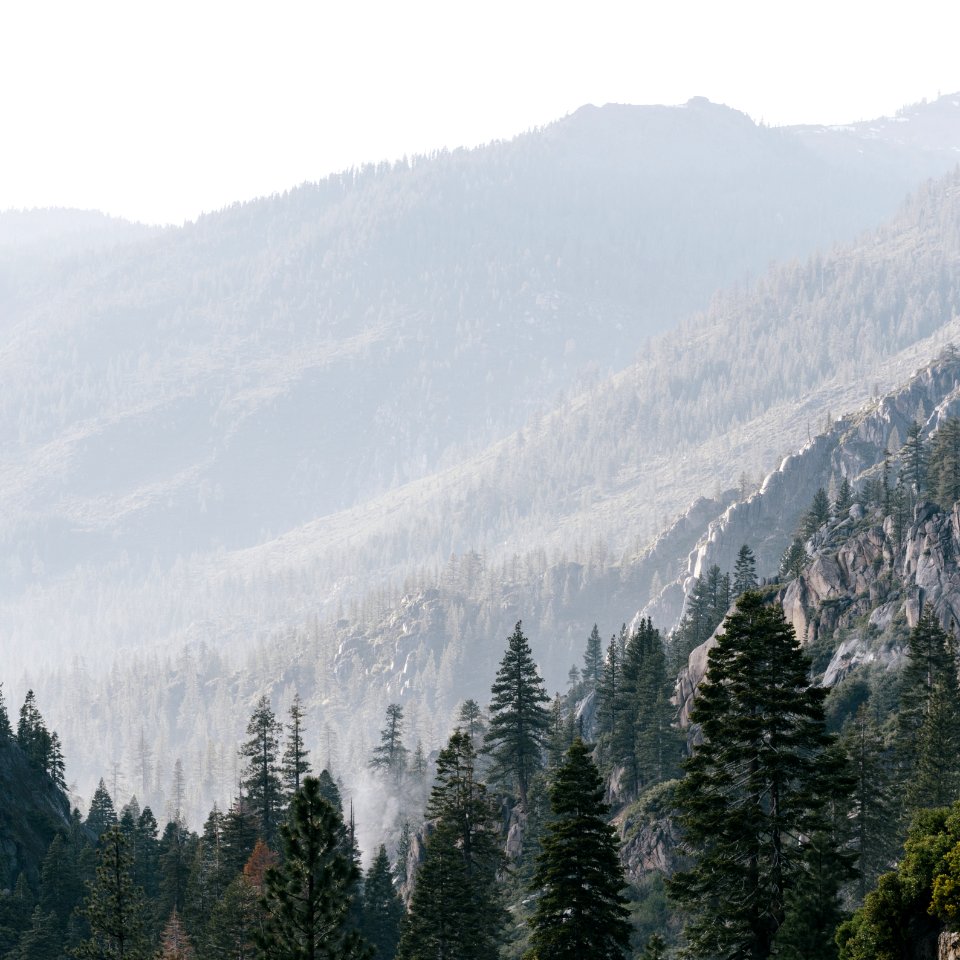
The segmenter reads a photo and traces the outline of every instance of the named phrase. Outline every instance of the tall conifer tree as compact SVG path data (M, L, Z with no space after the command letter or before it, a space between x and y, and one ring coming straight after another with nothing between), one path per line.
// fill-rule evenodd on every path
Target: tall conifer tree
M295 694L289 710L289 722L287 726L287 739L281 765L283 782L288 802L299 791L302 780L310 771L310 765L307 758L309 752L304 745L303 720L305 714L299 695Z
M607 808L603 802L604 784L584 742L578 736L568 750L565 761L557 770L550 791L551 816L541 840L542 852L537 859L537 868L530 886L530 893L537 898L532 920L531 948L527 955L528 960L619 960L629 948L630 930L626 900L622 892L626 885L615 832L606 820Z
M90 928L90 937L77 948L76 956L82 960L113 960L147 960L151 953L144 933L146 909L142 890L134 884L131 872L132 863L127 839L118 824L114 822L101 837L95 878L84 906L84 912Z
M549 701L527 640L518 621L513 634L507 640L508 645L492 688L489 729L486 736L486 743L494 761L490 775L492 779L514 785L522 802L526 802L528 786L532 777L542 765L542 752L549 725L549 713L543 705Z
M241 782L251 809L258 815L262 837L270 844L275 844L281 813L283 794L278 758L278 749L281 726L275 717L268 697L264 695L260 698L247 726L248 740L241 746L241 755L247 759Z
M280 827L284 855L281 865L266 870L263 901L266 912L264 929L257 937L266 958L280 960L364 960L370 956L370 950L357 931L349 929L348 920L351 904L351 892L358 878L357 867L342 847L343 823L338 811L321 795L317 778L307 777L291 805L288 821Z
M789 892L806 870L804 837L823 836L823 855L829 854L831 823L826 800L834 786L823 779L821 763L831 739L826 732L822 707L825 691L809 684L809 664L780 608L765 606L759 593L744 593L709 655L707 674L698 691L690 719L701 728L703 740L685 764L685 775L676 792L679 819L694 866L669 880L670 894L690 912L686 934L695 955L767 959L786 915Z
M418 871L409 913L403 928L398 955L403 960L496 960L507 917L498 897L497 874L503 860L498 817L482 783L476 778L474 749L469 735L457 729L438 756L435 784L428 803L427 816L435 825L427 842L424 862Z

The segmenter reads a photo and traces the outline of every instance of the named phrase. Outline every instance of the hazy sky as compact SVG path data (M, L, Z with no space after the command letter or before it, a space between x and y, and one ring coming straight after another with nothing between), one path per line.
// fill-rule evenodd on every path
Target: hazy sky
M697 94L733 106L769 123L841 122L892 113L902 105L960 89L960 4L946 0L914 0L912 4L808 0L802 3L765 2L579 2L510 0L411 2L242 2L101 0L33 1L0 5L0 207L77 206L153 222L178 222L237 200L274 192L358 163L507 137L561 117L587 102L681 103Z

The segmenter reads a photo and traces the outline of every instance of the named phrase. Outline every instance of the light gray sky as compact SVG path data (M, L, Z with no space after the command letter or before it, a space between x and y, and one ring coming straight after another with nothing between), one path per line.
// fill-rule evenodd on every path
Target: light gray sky
M909 6L877 0L803 0L648 2L497 0L259 1L32 0L0 5L0 209L45 206L91 207L147 222L180 222L229 203L278 191L360 163L505 138L568 114L584 103L681 103L698 94L740 109L769 123L843 122L893 113L900 106L960 89L960 5L953 0L915 0Z

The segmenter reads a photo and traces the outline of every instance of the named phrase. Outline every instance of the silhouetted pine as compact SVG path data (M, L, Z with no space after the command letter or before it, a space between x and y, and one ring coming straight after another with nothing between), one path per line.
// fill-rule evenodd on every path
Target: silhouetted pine
M435 783L428 803L427 816L435 825L427 840L425 858L417 874L410 910L402 929L398 958L402 960L436 960L442 958L469 960L496 960L508 917L499 899L497 876L503 860L498 813L488 797L484 785L476 778L475 755L471 739L462 730L456 730L438 756Z
M629 948L630 930L626 900L622 892L626 885L615 832L606 820L607 808L603 802L604 785L585 744L578 736L570 747L565 761L557 770L550 791L551 816L541 839L542 852L537 859L537 868L529 888L537 903L531 921L531 949L526 956L532 960L578 960L587 956L599 960L619 960Z
M746 591L755 589L758 583L756 573L756 562L753 552L747 544L743 544L740 549L735 564L732 591L734 597L738 597Z
M932 609L927 607L909 635L906 663L902 671L900 704L897 716L897 732L900 775L905 794L905 812L907 816L919 808L946 805L954 801L960 792L960 705L957 697L958 683L955 642L952 636L943 630Z
M926 489L927 467L927 452L922 437L922 425L918 423L913 423L908 430L906 440L900 454L902 465L902 475L904 480L910 487L914 495L918 497L922 496Z
M603 668L603 652L601 638L597 624L594 624L590 634L587 639L584 657L584 667L582 673L582 680L589 689L596 689L601 680Z
M371 951L357 931L348 929L347 919L350 909L350 892L358 878L358 869L342 847L343 825L339 812L321 795L317 778L305 777L301 790L292 802L287 822L280 827L283 852L282 863L265 871L263 903L266 913L263 930L257 934L257 940L266 958L279 960L356 960L370 957Z
M243 772L241 783L246 792L246 799L250 808L258 817L261 835L270 845L275 842L283 804L283 788L280 776L278 750L281 727L272 710L268 696L261 696L247 726L247 739L241 747L241 755L247 759Z
M299 695L295 694L289 710L289 722L287 726L287 739L281 764L281 774L287 802L299 791L303 777L310 773L310 765L307 758L309 751L305 748L303 732L303 718L305 714Z
M96 874L83 908L90 930L90 936L76 950L76 956L82 960L104 960L108 958L127 960L147 960L152 954L145 936L145 919L146 909L142 890L134 884L131 872L132 863L127 840L118 824L114 822L100 838Z
M0 680L0 748L12 739L12 728L10 722L9 714L3 693L3 684Z
M403 724L403 710L399 704L394 703L387 706L385 724L380 733L380 743L373 751L373 755L370 761L370 767L379 771L393 780L394 784L399 785L405 771L409 751L402 742Z
M832 825L820 763L831 740L825 729L822 706L826 691L809 685L809 664L780 608L766 606L758 593L743 594L708 657L709 666L694 703L691 720L701 728L703 739L685 763L685 774L676 791L678 818L693 865L668 880L669 893L688 911L687 938L694 954L708 956L736 956L751 960L768 957L787 910L789 894L805 870L805 840L813 835L829 838Z
M549 724L549 713L543 705L549 701L527 640L521 630L521 622L517 622L514 632L508 639L508 645L491 690L490 721L485 741L493 762L489 777L496 782L504 782L515 787L521 801L525 803L530 779L542 764L542 752Z
M365 879L363 891L363 934L373 949L373 960L393 960L399 943L401 921L405 915L404 905L394 886L391 869L385 846L381 844L376 857L370 867Z
M112 826L117 824L118 820L112 800L101 777L94 793L86 819L85 824L97 840Z
M843 731L842 741L854 780L852 794L852 844L857 857L858 898L861 902L883 872L889 869L896 857L899 845L898 800L894 792L893 750L887 747L880 729L866 706L862 706Z

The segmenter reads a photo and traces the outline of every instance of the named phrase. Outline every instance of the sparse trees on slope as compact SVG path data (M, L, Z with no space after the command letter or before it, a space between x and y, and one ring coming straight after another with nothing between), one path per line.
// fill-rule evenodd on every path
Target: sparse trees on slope
M829 834L831 826L825 807L826 788L818 766L831 739L825 731L822 703L826 692L809 684L809 665L779 607L766 607L758 594L749 592L741 597L709 657L707 676L698 691L691 718L701 729L704 739L685 763L685 774L676 791L678 815L694 865L669 880L670 894L691 913L686 933L695 956L735 956L753 960L768 957L785 915L790 890L806 866L801 838Z
M514 786L521 800L525 804L529 781L542 764L542 751L549 724L549 714L544 705L549 700L519 621L511 635L492 688L489 728L485 740L493 761L490 777Z
M37 707L34 692L29 690L20 711L17 732L17 742L26 757L35 765L48 773L52 772L52 753L53 743L50 731L47 728ZM62 784L62 754L57 758L61 769L59 778ZM59 753L59 737L56 745Z
M578 960L587 956L599 960L619 960L629 948L630 928L623 890L626 885L614 830L606 821L607 808L603 802L604 785L585 744L578 736L571 746L564 762L557 770L550 791L551 816L541 840L542 849L529 890L537 899L531 925L531 948L526 956L531 960Z
M321 795L317 778L307 777L291 805L288 821L280 827L284 856L281 865L266 870L263 901L266 911L263 932L257 937L265 956L282 960L360 960L370 956L370 950L357 932L348 928L352 889L358 878L357 868L343 846L343 822L337 810Z

